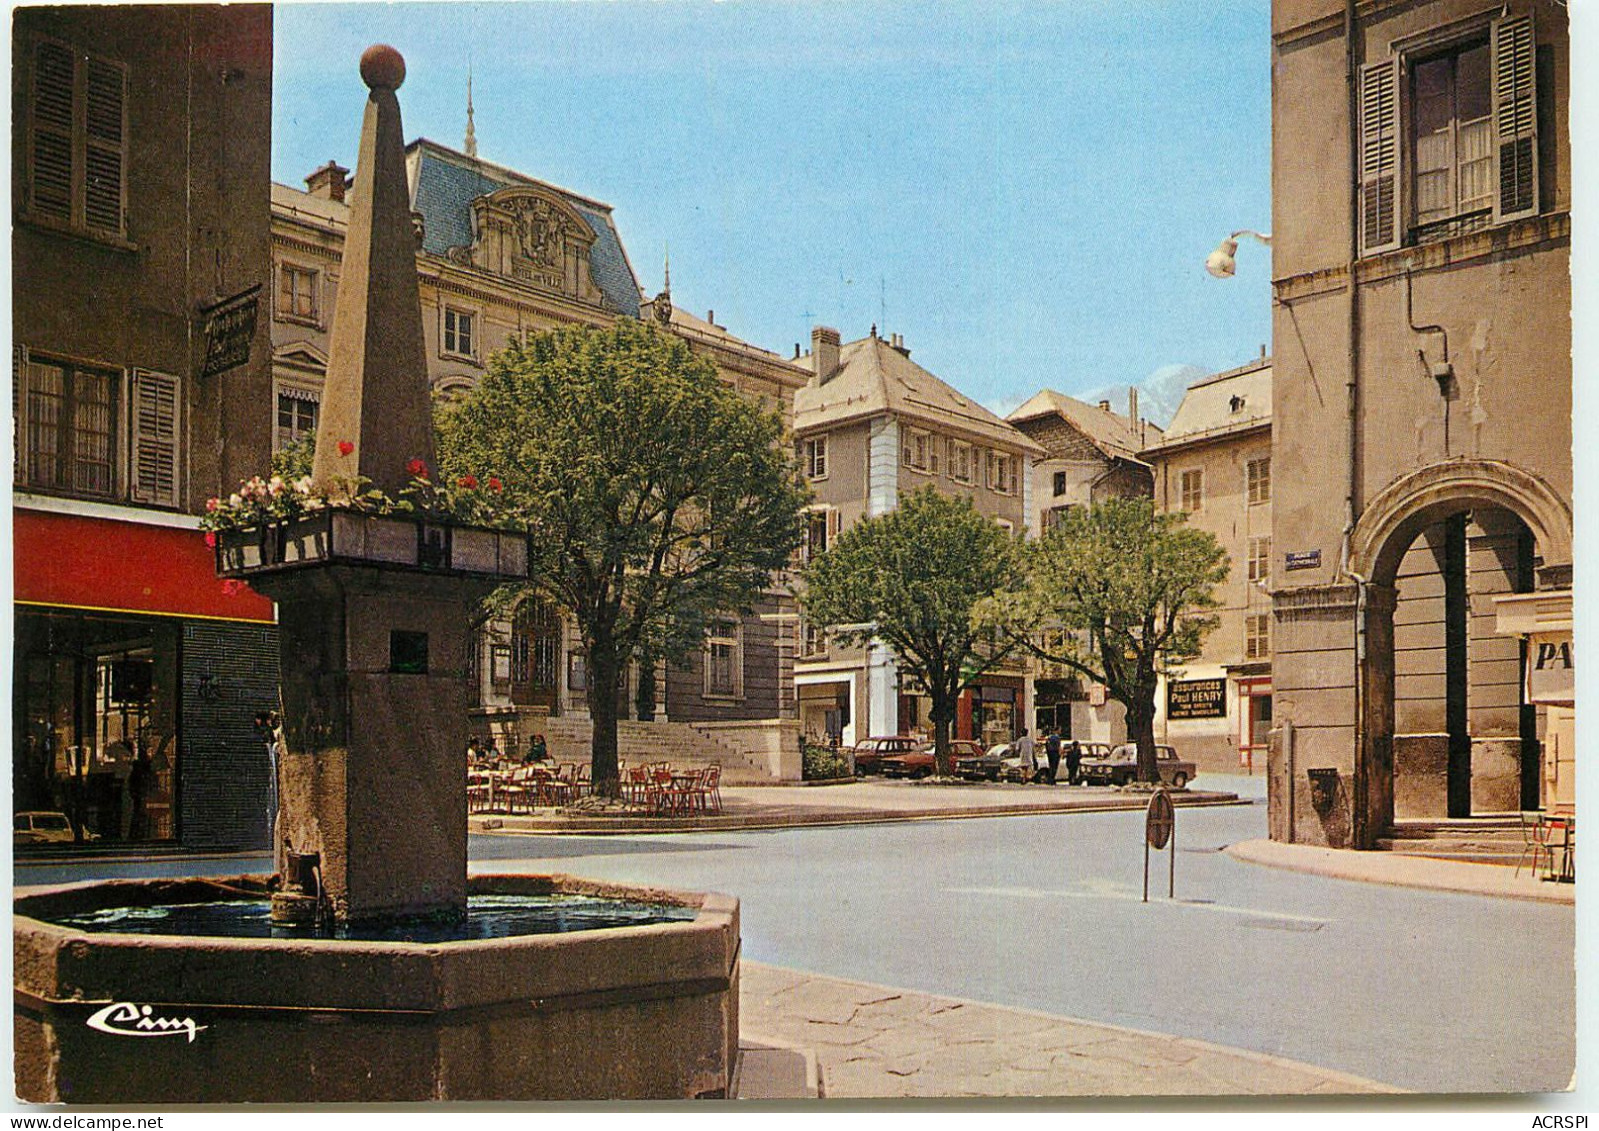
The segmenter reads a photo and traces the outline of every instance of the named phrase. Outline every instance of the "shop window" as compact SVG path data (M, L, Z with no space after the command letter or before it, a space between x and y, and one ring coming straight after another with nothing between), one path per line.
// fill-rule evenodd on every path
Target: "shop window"
M1536 64L1534 26L1529 16L1485 20L1464 29L1450 41L1426 40L1361 69L1359 108L1360 139L1359 198L1361 251L1370 254L1537 213L1538 205Z
M1252 505L1268 503L1271 498L1271 461L1269 456L1246 461L1246 483L1248 504Z
M705 696L720 698L735 698L743 695L743 674L742 625L734 618L717 618L709 627L705 648Z
M30 218L120 240L126 233L126 170L128 150L126 99L128 72L123 65L47 39L34 45L29 108L26 197L25 208Z

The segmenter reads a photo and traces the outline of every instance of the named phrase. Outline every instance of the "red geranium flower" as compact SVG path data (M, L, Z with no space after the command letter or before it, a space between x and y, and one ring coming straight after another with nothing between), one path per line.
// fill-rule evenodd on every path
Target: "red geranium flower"
M227 579L222 584L223 593L227 596L234 596L246 589L244 583L236 579Z
M337 442L338 452L343 456L347 456L353 453L355 449L354 443L347 440Z
M414 458L408 462L407 467L408 472L414 477L421 478L425 478L428 473L427 463L419 458Z
M479 485L479 481L474 475L468 474L458 478L457 483L459 487L470 489L476 489Z
M502 490L503 486L502 481L497 477L490 477L487 481L487 485L490 490L497 492Z

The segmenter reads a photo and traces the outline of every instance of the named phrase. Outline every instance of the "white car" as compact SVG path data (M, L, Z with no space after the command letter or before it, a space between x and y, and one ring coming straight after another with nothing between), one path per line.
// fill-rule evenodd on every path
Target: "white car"
M25 811L15 813L13 821L14 845L49 843L72 843L75 839L72 825L64 813L51 811ZM83 836L84 841L97 839L97 834L85 828Z

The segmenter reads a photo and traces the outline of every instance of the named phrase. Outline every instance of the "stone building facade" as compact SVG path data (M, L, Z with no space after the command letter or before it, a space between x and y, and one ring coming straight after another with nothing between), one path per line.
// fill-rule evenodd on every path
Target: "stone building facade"
M1565 804L1570 778L1569 612L1572 556L1569 48L1566 5L1550 0L1446 0L1348 5L1332 0L1275 0L1272 17L1274 286L1273 469L1273 664L1275 717L1270 760L1270 831L1274 839L1369 849L1403 816L1444 818ZM1551 645L1568 678L1564 701L1543 690L1540 643ZM1535 617L1498 616L1530 601L1546 607Z
M1159 511L1186 514L1188 525L1214 535L1232 563L1229 576L1216 590L1218 626L1205 640L1201 655L1163 676L1157 696L1156 734L1197 765L1200 772L1265 774L1272 716L1271 622L1272 616L1272 364L1265 356L1254 363L1205 378L1192 384L1162 438L1141 453L1154 469L1154 500Z
M264 290L270 276L266 187L269 181L273 23L270 5L24 7L13 12L12 212L15 476L14 480L13 805L20 816L16 844L171 842L189 848L256 848L268 842L269 754L253 726L255 712L277 705L273 606L249 591L219 581L197 520L206 500L266 464L270 453L271 374Z
M942 492L971 499L977 511L1020 535L1033 508L1031 464L1045 452L1042 447L911 360L910 351L899 335L881 339L874 326L868 337L842 344L837 330L817 326L812 333L811 380L795 397L795 441L802 467L816 498L807 515L805 557L821 553L854 522L894 510L900 496L931 484ZM876 642L865 648L844 648L829 640L825 626L802 622L795 676L802 728L811 741L835 738L846 746L868 737L911 733L931 735L930 698L902 682L892 650ZM962 693L953 737L1006 742L1031 718L1031 679L1026 663L1013 660Z
M1152 468L1138 453L1162 435L1161 429L1138 416L1137 389L1130 389L1127 416L1113 412L1109 400L1092 405L1045 388L1007 416L1007 422L1043 448L1046 454L1034 463L1032 495L1034 503L1028 514L1028 531L1034 537L1055 524L1067 509L1089 505L1114 497L1149 497L1153 488ZM1083 741L1120 742L1126 738L1124 706L1108 697L1105 686L1087 681L1064 665L1037 661L1033 718L1036 734L1057 733Z
M475 384L492 354L515 335L576 323L602 325L619 318L648 318L712 360L729 385L793 422L794 395L810 374L798 364L738 339L724 328L674 305L668 292L646 301L607 205L423 138L407 145L408 176L419 233L417 262L428 364L437 397L459 396ZM680 762L699 753L731 763L735 776L798 779L800 771L793 670L795 615L792 595L777 580L749 617L730 616L687 664L629 673L624 745L670 744ZM314 431L348 207L343 199L349 170L332 163L310 174L304 191L276 183L272 188L274 442L279 449ZM479 643L477 729L508 753L521 754L534 734L543 735L556 758L587 759L586 669L577 627L548 607L529 600L510 621L490 625Z

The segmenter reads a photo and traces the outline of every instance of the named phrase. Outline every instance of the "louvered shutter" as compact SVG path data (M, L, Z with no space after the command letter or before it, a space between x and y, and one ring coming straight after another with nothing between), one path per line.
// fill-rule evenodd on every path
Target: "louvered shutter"
M1493 112L1496 131L1498 187L1495 202L1495 220L1506 220L1534 214L1538 211L1536 81L1534 23L1529 15L1495 20L1492 33L1493 69Z
M827 510L827 548L832 548L840 534L841 528L841 511L834 509Z
M1400 173L1399 106L1399 61L1397 57L1363 67L1360 76L1359 118L1359 210L1361 251L1368 254L1398 248L1401 235L1398 212Z
M26 399L23 391L29 362L28 349L26 345L14 343L13 350L13 404L14 484L24 482L24 469L23 454L25 449L24 436L27 428L22 413Z
M85 116L85 222L87 226L121 234L123 230L125 149L125 77L121 66L91 57L87 62Z
M178 506L178 383L176 377L135 369L131 396L132 434L132 497L134 501L162 506Z
M60 44L44 42L37 45L34 62L30 147L29 154L31 179L28 206L33 213L69 222L72 218L73 178L74 59L71 52Z

